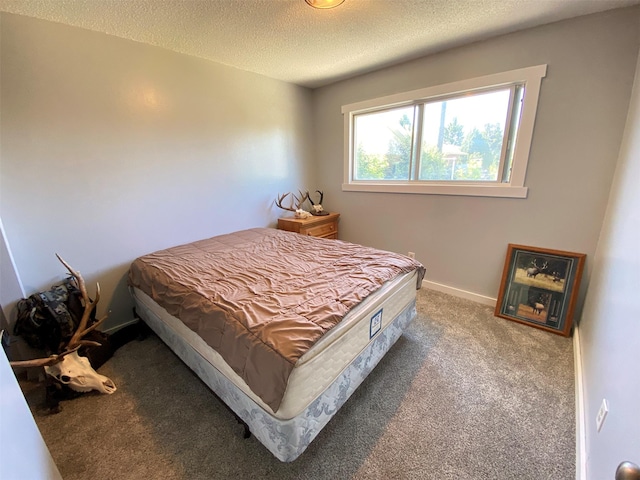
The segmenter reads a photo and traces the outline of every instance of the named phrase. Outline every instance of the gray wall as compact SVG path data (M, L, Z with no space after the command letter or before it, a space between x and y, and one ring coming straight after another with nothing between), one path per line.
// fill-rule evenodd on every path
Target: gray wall
M586 478L590 480L610 479L619 462L628 460L640 465L640 377L638 370L640 363L640 304L637 299L640 287L640 54L637 65L635 85L626 130L603 228L595 259L593 272L586 298L584 312L579 331L582 359L586 445ZM595 426L596 416L603 398L609 401L609 412L599 434Z
M106 327L124 323L133 317L125 279L129 263L139 255L173 245L248 227L275 225L278 213L272 204L277 192L312 187L311 91L296 86L199 59L102 34L11 14L1 13L1 61L0 216L26 295L45 288L65 277L65 270L55 257L56 252L82 273L93 294L95 281L100 281L103 293L98 312L112 311Z
M639 42L638 18L640 10L636 8L615 11L574 19L487 40L341 82L314 91L315 119L317 125L319 180L327 199L341 208L340 238L402 253L413 251L427 269L426 280L493 299L497 296L507 244L514 243L586 253L588 274L601 227L623 130L632 85ZM343 121L340 109L342 105L391 94L538 64L548 64L547 76L543 81L525 185L530 188L527 199L482 198L478 197L342 192L343 170Z

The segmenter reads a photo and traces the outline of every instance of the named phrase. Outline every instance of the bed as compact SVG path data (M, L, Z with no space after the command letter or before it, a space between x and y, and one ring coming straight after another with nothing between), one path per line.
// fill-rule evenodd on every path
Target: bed
M415 298L425 273L424 266L409 257L341 241L311 237L269 228L255 228L215 237L159 251L137 258L130 266L129 285L138 314L152 329L248 427L252 434L278 459L285 462L293 461L302 453L401 335L416 315Z

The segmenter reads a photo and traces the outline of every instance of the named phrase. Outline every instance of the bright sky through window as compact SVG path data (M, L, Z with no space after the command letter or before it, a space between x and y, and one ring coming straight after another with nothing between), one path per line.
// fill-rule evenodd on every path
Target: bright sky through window
M524 182L541 83L546 73L546 64L484 76L363 101L341 107L345 118L345 180L342 190L381 192L452 194L525 198L527 191Z

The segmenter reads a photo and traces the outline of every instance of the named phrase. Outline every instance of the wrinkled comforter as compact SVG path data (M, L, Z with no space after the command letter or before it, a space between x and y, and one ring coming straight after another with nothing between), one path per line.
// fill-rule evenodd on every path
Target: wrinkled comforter
M140 289L171 314L178 318L214 348L247 384L274 412L278 409L286 388L288 377L298 359L325 333L338 323L350 309L397 275L418 269L418 289L426 271L421 264L405 256L342 241L321 239L267 228L255 228L171 248L140 257L132 263L129 274L129 284Z

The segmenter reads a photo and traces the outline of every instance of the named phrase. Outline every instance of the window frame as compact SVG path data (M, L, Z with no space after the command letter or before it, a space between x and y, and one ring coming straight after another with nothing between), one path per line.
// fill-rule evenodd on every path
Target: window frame
M345 105L341 109L344 120L344 181L342 187L342 191L455 195L526 198L529 189L524 184L531 145L542 79L546 76L547 65L545 64L409 91ZM395 180L353 180L354 135L355 115L412 105L443 99L464 93L485 91L503 87L512 87L519 84L525 85L518 128L511 163L511 176L509 182L503 182L499 176L497 182L432 181L416 180L399 181ZM510 115L507 128L512 128L514 119ZM501 176L504 161L500 161ZM410 177L415 178L414 173L410 171Z

